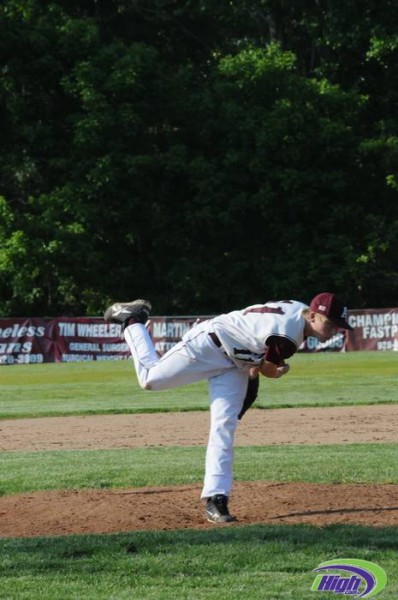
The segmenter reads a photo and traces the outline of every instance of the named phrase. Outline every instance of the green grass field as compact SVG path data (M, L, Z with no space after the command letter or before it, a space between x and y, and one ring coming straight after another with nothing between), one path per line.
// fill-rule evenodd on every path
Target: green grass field
M379 564L389 575L388 585L379 597L392 600L397 598L398 592L396 569L398 543L396 530L389 528L375 530L363 527L330 527L321 529L308 526L254 526L250 527L218 528L204 532L186 530L173 532L134 532L130 534L99 536L74 536L63 538L5 540L1 542L1 566L0 597L9 600L41 599L46 600L160 600L179 599L190 600L219 599L243 600L297 600L339 598L333 594L309 591L315 576L312 571L322 561L330 557L351 557L360 558Z
M140 449L83 450L36 452L2 452L0 468L0 495L46 490L94 488L101 489L200 483L202 479L205 449L200 447L187 448L169 447ZM398 444L354 444L341 446L337 445L314 446L266 446L238 447L235 452L234 471L237 480L297 481L319 483L339 482L344 483L398 483Z
M294 600L340 598L336 594L311 591L315 568L323 561L337 557L363 559L374 562L386 570L389 582L379 598L398 598L398 528L369 528L357 526L336 526L320 528L309 526L237 526L200 531L142 531L122 534L19 539L1 538L1 518L0 514L0 600L76 600L169 599ZM207 393L205 383L158 394L144 392L138 388L130 361L109 363L83 363L0 367L0 418L53 415L192 410L207 408ZM204 448L155 447L146 449L31 452L2 452L0 464L0 495L54 489L105 488L198 483L203 477ZM259 407L320 406L398 402L398 354L372 353L298 355L291 360L292 372L280 381L263 380L258 403ZM237 480L257 480L362 483L398 483L398 444L353 444L342 446L292 446L242 447L236 449L235 476ZM0 429L8 425L0 420Z
M0 418L51 416L71 414L98 414L198 410L208 410L206 382L165 392L145 392L138 387L131 360L125 361L4 366L0 367ZM397 374L398 370L398 353L389 352L298 354L291 359L291 373L279 380L262 380L256 407L334 406L339 405L391 403L398 402Z

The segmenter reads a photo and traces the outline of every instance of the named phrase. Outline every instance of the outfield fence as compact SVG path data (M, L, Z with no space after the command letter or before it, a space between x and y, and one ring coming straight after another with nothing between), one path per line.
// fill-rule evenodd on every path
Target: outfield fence
M46 362L73 362L103 360L119 360L129 358L130 353L123 338L120 325L105 323L103 319L98 317L59 317L55 318L0 318L0 365L41 363ZM354 331L340 331L325 344L311 337L307 338L299 349L300 352L313 352L332 351L336 352L357 351L398 351L398 308L385 309L350 310L348 320ZM209 316L153 316L150 322L149 327L157 352L161 355L174 346L195 323L210 318Z

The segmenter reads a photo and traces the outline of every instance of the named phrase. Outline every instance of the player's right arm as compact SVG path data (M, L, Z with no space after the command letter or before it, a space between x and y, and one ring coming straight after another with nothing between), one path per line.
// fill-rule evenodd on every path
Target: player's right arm
M262 362L258 369L261 374L269 378L279 378L289 372L290 366L285 361L285 359L289 358L297 351L297 347L292 340L284 336L272 335L266 341L266 351Z
M258 368L258 372L266 377L271 378L279 378L284 375L288 373L290 369L290 365L284 362L284 364L277 365L269 361L264 360Z

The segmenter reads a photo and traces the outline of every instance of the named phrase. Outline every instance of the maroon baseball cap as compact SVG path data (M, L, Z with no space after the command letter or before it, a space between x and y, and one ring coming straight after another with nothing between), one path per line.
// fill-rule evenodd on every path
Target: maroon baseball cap
M335 325L346 330L354 330L347 321L348 313L348 309L334 293L320 293L312 299L309 307L311 311L324 315Z

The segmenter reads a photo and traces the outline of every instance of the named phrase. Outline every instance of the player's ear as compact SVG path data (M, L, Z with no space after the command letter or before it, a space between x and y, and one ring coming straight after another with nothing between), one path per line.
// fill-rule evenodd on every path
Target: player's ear
M312 311L308 310L305 314L306 325L304 330L304 334L307 335L312 335L312 324L315 322L316 318L316 313Z

